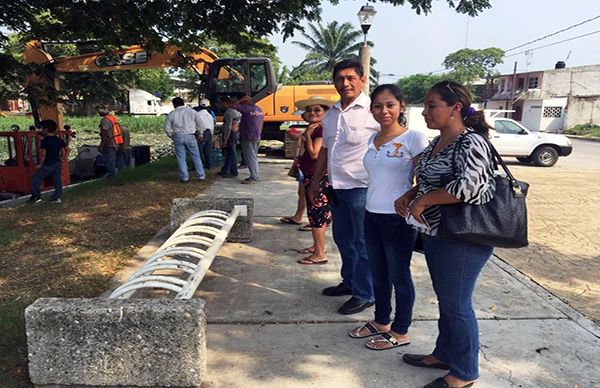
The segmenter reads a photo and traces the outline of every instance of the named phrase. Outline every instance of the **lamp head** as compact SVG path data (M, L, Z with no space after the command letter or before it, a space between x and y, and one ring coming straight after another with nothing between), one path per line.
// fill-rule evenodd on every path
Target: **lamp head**
M368 4L363 6L362 6L357 15L358 15L362 30L365 35L371 26L374 18L377 12L374 7Z

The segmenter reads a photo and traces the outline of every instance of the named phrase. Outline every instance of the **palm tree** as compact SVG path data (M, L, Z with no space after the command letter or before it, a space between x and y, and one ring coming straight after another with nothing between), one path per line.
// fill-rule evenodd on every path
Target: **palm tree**
M302 31L302 36L309 42L292 41L292 43L308 51L304 59L301 63L294 71L320 73L331 73L336 63L344 59L357 59L359 50L362 45L362 32L356 29L349 23L339 24L336 20L323 27L320 23L316 25L309 23L310 34ZM367 42L368 46L373 46L373 42ZM376 62L372 58L371 65Z

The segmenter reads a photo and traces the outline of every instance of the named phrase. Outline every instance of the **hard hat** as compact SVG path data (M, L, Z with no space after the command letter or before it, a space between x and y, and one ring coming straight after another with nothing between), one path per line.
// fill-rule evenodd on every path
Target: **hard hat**
M210 107L211 105L210 100L209 100L206 98L201 98L199 102L199 106L204 107Z

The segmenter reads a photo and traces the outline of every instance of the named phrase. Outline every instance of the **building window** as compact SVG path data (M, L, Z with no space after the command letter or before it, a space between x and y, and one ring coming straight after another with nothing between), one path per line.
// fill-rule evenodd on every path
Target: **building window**
M529 78L528 83L528 87L529 89L533 89L538 87L538 77L531 77L533 78Z
M517 90L518 89L522 89L524 88L524 84L525 80L524 78L518 78Z
M543 113L543 117L546 118L560 118L562 114L562 107L558 107L548 106L544 108Z

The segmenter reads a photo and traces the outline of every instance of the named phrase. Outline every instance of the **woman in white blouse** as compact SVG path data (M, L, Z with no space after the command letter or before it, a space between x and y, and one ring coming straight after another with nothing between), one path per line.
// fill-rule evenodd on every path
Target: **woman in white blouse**
M418 185L398 199L395 205L399 214L406 216L411 215L418 221L427 223L429 228L421 228L425 255L433 285L439 304L438 335L435 348L431 354L423 355L403 354L403 362L416 366L449 370L447 374L426 385L425 388L470 387L478 377L478 327L471 300L479 273L492 254L492 247L445 238L437 234L441 218L440 205L453 204L461 201L473 204L483 204L492 199L495 189L491 151L486 140L489 128L482 111L477 111L471 107L470 92L463 86L453 81L443 81L434 85L426 95L423 115L429 129L439 129L440 133L423 152L415 168Z
M394 200L413 188L413 162L427 145L427 139L423 133L407 129L404 115L405 103L399 88L391 83L376 88L371 95L371 111L376 121L380 124L381 130L369 139L368 148L363 160L368 176L368 184L365 223L365 239L368 257L372 275L375 300L375 315L373 320L351 331L349 335L354 338L362 338L374 336L365 345L372 350L386 350L410 344L408 330L411 323L415 293L410 270L410 263L417 232L395 211ZM392 290L394 291L396 309L394 319L391 320L392 306L391 302Z

